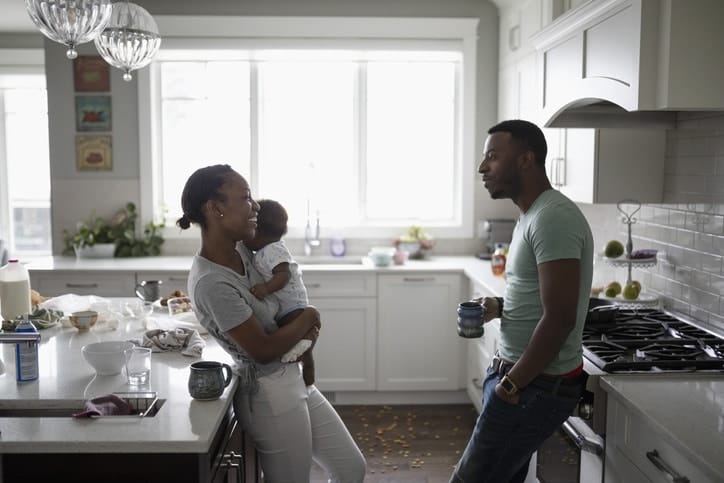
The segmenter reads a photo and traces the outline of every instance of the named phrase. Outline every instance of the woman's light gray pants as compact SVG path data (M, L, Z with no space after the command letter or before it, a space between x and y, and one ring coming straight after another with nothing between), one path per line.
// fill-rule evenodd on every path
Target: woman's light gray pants
M300 365L293 363L286 365L271 375L258 377L259 391L250 397L242 392L237 392L234 403L244 429L254 441L261 460L265 483L309 483L312 458L328 473L331 483L362 483L365 473L365 459L341 419L326 398L313 386L306 387L302 378Z

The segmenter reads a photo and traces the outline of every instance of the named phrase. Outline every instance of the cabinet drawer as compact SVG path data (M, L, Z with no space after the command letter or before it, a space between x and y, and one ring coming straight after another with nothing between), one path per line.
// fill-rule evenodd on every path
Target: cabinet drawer
M187 282L188 278L188 271L180 271L178 272L138 272L136 275L136 283L139 283L144 280L158 280L162 282L160 290L160 296L165 297L177 290L180 290L188 294Z
M615 400L615 428L614 435L615 443L619 450L628 456L635 465L654 483L668 483L672 481L672 476L679 476L687 478L689 482L715 482L714 478L704 474L695 463L688 459L683 452L676 448L666 440L665 436L642 416L632 412L619 402Z
M309 297L312 304L314 303L314 297L320 297L341 296L348 297L363 297L376 296L377 290L376 275L363 274L334 274L312 273L303 273L303 279L307 288Z
M135 278L134 273L102 273L86 272L80 273L76 271L72 272L55 271L51 274L31 274L31 287L42 295L48 297L67 294L109 296L113 297L134 296Z

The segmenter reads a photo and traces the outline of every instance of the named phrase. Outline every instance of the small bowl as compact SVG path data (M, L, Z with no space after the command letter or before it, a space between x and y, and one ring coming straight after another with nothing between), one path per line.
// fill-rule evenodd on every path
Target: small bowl
M192 308L191 301L189 297L176 297L174 298L170 298L167 303L169 314L171 316L173 316L187 312L191 312Z
M84 331L89 329L94 326L98 318L98 312L89 310L87 311L81 311L72 313L69 317L70 322L74 327L80 331Z
M125 357L124 350L134 347L133 343L125 341L105 341L88 344L82 347L81 351L84 359L91 367L93 367L98 375L115 375L120 374L125 362Z
M370 251L368 254L369 259L371 260L374 266L379 267L385 267L389 266L392 261L393 257L393 253L385 252L378 252Z

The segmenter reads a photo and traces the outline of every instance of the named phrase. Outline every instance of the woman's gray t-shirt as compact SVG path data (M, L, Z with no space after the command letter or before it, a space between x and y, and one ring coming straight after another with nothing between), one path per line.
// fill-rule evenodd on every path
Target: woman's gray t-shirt
M245 322L253 315L262 325L267 333L272 333L278 329L273 316L278 310L278 304L272 296L262 301L258 300L250 291L251 287L264 281L262 277L253 266L252 260L253 254L240 243L236 246L245 267L245 275L243 276L224 266L215 263L199 255L194 256L188 280L188 288L194 311L200 323L220 344L233 358L236 364L235 371L245 380L252 380L256 377L270 374L284 364L279 361L263 364L256 362L237 344L230 337L227 332Z

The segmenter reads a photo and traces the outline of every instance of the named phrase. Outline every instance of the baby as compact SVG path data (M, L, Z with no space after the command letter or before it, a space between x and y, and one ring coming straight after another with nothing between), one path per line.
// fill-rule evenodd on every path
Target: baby
M254 285L251 290L254 296L261 300L270 294L278 298L280 308L275 317L280 327L294 320L308 304L308 296L297 264L281 238L286 234L288 216L281 204L272 200L258 200L259 208L257 219L257 227L255 237L251 240L243 242L249 249L255 251L254 260L255 267L264 278L266 283ZM303 376L306 386L314 383L314 363L311 352L312 340L304 338L282 357L282 362L290 362L299 359L303 365Z

